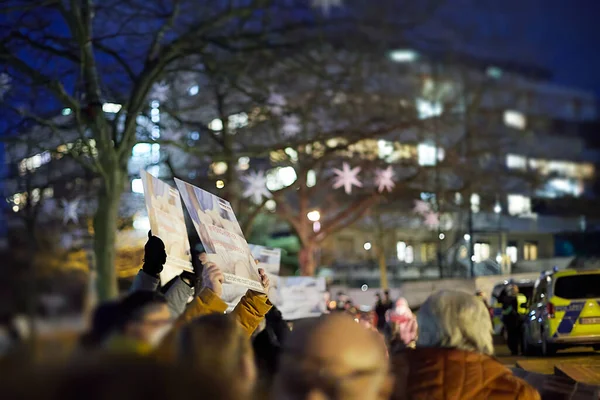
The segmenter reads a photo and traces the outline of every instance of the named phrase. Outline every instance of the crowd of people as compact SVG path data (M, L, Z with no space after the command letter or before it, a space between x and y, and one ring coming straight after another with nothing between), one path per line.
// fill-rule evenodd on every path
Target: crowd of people
M220 298L224 279L219 266L209 262L204 254L194 254L196 274L184 273L161 288L159 276L167 257L163 243L159 238L149 235L142 269L138 273L128 294L117 300L99 305L93 315L89 332L82 337L79 347L67 365L10 370L2 374L2 398L53 399L66 398L147 400L158 399L307 399L358 400L409 399L540 399L538 392L493 358L492 328L488 310L476 296L458 291L441 291L429 297L414 316L404 298L393 302L388 291L379 298L375 308L376 322L362 323L343 309L312 319L287 323L265 294L249 290L231 313L225 314L227 306ZM266 294L271 283L263 270L259 271Z

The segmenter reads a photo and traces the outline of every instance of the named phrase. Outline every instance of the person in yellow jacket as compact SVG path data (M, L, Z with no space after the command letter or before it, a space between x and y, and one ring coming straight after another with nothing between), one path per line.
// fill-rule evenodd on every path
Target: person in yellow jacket
M197 318L210 313L225 313L228 305L220 299L224 277L217 265L208 261L204 253L200 257L203 266L202 279L202 288L183 313L174 323L173 328L159 346L156 352L159 358L166 360L173 360L176 345L175 340L178 329ZM252 290L248 290L231 314L235 317L249 339L272 306L266 294L260 293ZM258 269L265 292L269 290L270 282L268 277L263 269Z

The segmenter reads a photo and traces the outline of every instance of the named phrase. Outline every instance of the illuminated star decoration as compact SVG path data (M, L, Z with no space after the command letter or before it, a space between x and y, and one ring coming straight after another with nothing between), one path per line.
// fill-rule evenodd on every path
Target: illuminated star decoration
M159 82L154 84L151 90L150 96L151 100L155 100L160 102L164 102L167 100L168 96L169 86L164 82Z
M436 229L439 227L440 221L439 214L435 212L430 212L424 215L424 225L431 229Z
M299 118L295 114L290 116L283 116L283 127L282 129L284 137L289 138L297 135L301 131Z
M79 203L79 199L76 199L70 202L62 198L63 213L64 211L63 218L63 224L66 225L72 220L76 225L78 222L78 215L77 211Z
M375 182L378 187L378 192L381 193L385 191L391 192L395 186L395 184L393 181L394 176L394 172L392 166L388 166L388 168L383 170L378 168L375 173Z
M246 175L241 178L246 184L246 186L243 193L243 197L247 198L251 198L255 204L260 204L264 198L270 198L273 196L266 186L267 180L264 171L253 171Z
M287 101L283 95L271 91L271 92L267 100L268 105L270 112L274 115L281 115L283 112L283 107L287 106Z
M337 189L343 186L346 194L351 194L353 186L360 187L364 185L359 181L358 176L361 170L361 167L350 168L348 163L344 162L342 170L338 169L333 169L333 172L337 175L334 182L333 189Z
M12 79L8 74L4 73L0 73L0 99L1 101L4 97L4 96L11 88Z
M414 206L413 212L420 215L425 216L431 212L431 208L430 204L424 201L420 200L415 200L414 205L415 203L415 208Z
M329 13L330 9L334 7L338 7L342 6L343 2L343 0L312 0L312 6L316 8L316 7L320 7L322 9L323 13L327 15Z

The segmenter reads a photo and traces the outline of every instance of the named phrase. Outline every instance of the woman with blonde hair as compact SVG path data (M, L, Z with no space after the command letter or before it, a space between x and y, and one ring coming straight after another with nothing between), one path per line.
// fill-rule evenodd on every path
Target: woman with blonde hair
M182 327L177 336L177 360L182 367L190 369L204 380L208 380L227 390L227 396L242 400L250 398L254 390L257 374L252 346L245 332L235 318L230 315L222 314L210 314L201 317Z

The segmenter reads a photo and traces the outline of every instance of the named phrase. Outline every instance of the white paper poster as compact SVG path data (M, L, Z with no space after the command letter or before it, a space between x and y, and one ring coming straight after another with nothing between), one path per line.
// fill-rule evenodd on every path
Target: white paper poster
M221 270L227 283L235 283L260 292L264 292L256 264L229 202L201 189L175 178L178 188L210 262L215 263Z
M290 321L300 319L317 317L326 312L326 285L325 278L307 277L279 277L278 297L276 305L282 313L284 320Z
M181 200L180 196L178 191L145 171L141 171L146 206L150 223L152 234L158 237L164 242L167 255L167 260L161 278L163 284L180 274L182 270L193 272L190 253L190 248Z
M264 246L249 244L249 247L254 258L258 262L257 267L264 269L268 276L270 281L270 289L268 295L271 302L275 304L277 300L278 276L280 268L281 253L281 249L273 248L269 248ZM248 289L244 286L227 283L223 285L223 300L227 303L228 307L227 311L229 312L234 309Z

